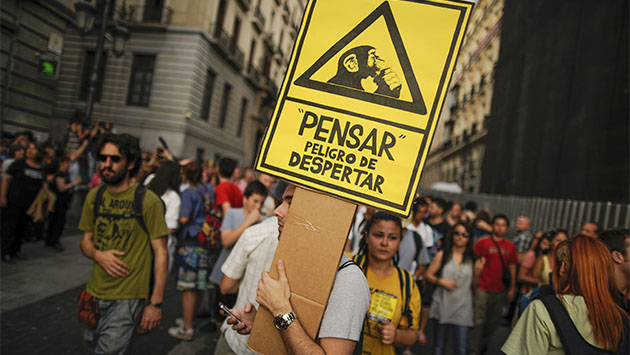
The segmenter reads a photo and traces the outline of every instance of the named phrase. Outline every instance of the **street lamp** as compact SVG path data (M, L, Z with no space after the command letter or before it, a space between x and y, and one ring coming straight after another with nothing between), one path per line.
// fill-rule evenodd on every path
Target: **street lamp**
M112 6L113 0L101 0L102 10L102 15L98 37L93 68L90 76L87 101L85 112L84 122L88 125L90 124L97 85L99 79L98 75L102 60L102 55L108 22ZM97 11L95 6L90 0L81 0L75 4L76 18L77 27L84 33L89 32L94 24ZM112 29L113 39L112 49L114 54L118 57L122 56L126 48L126 44L130 36L129 31L126 26L116 22Z

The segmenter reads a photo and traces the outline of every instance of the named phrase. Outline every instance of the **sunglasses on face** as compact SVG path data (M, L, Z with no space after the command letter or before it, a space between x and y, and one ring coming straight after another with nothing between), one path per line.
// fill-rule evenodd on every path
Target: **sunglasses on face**
M454 231L454 235L457 236L466 237L464 238L469 238L470 236L470 234L464 232Z
M121 161L122 157L118 155L111 155L99 154L98 157L99 161L102 162L106 162L109 157L113 163L117 163Z

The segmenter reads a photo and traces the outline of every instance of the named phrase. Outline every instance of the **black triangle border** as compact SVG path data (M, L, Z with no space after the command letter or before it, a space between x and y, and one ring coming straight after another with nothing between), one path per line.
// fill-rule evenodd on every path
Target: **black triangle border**
M399 31L395 22L389 2L385 1L371 13L340 40L334 45L294 82L295 85L301 86L373 103L391 107L423 115L427 115L427 109L412 68ZM371 93L310 79L312 75L372 24L383 15L399 61L402 67L404 75L412 97L412 102L409 102L382 95Z

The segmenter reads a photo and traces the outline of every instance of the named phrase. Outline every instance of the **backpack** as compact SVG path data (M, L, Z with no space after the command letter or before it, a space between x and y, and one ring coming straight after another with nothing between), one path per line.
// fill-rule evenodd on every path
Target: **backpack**
M197 238L200 244L211 253L215 253L220 251L222 247L221 238L221 227L223 215L220 207L211 198L208 190L205 184L203 184L204 191L203 195L196 187L193 187L205 202L204 208L205 218L201 229L197 236Z
M408 322L409 327L411 327L413 323L413 316L411 310L409 306L412 293L412 288L415 284L412 275L407 271L396 266L395 266L398 274L400 287L401 287L401 294L403 299L404 305L402 316L406 317ZM357 254L352 257L352 259L363 271L367 277L367 265L368 261L366 255Z
M628 322L624 320L624 337L621 345L616 353L608 350L599 348L588 343L579 332L572 321L566 309L558 298L553 293L544 292L540 292L537 298L541 300L548 312L553 323L567 355L575 355L622 354L628 354L628 350L630 343L629 339L630 334L628 326Z

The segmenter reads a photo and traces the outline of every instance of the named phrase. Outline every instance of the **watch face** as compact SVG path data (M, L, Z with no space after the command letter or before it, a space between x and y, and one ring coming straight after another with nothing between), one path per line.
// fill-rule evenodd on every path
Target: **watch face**
M273 318L274 326L279 330L286 330L295 318L295 317L294 313L290 312L292 313L278 315Z

